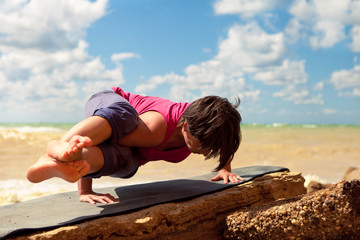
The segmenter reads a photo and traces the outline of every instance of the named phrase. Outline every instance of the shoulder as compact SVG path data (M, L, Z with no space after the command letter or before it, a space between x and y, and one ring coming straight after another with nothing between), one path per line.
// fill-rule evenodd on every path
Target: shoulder
M154 132L166 132L166 121L162 114L156 111L149 111L139 115L140 120L145 126L149 131Z
M163 141L165 137L166 133L167 126L166 122L164 118L160 113L153 111L149 111L139 115L139 123L135 130L120 140L120 144L128 146L149 147L154 147L160 145Z

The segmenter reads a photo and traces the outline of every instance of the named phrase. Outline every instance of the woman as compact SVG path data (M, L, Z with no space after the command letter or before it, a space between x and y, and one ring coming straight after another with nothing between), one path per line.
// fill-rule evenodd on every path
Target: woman
M113 88L113 91L103 91L92 96L87 103L85 110L85 120L77 124L60 140L50 142L47 149L47 153L38 160L27 172L27 179L32 182L40 182L53 177L59 177L69 182L78 182L79 201L94 203L112 203L118 200L108 194L98 194L92 191L92 178L107 176L126 178L132 177L140 166L152 161L163 160L176 163L182 161L191 153L201 154L207 158L219 157L219 164L215 170L220 172L211 180L215 181L223 179L225 183L242 181L241 176L231 173L231 161L241 141L241 132L240 127L241 117L236 109L240 102L233 106L227 99L214 96L210 96L198 99L192 103L176 103L159 97L143 96L126 92L119 88Z

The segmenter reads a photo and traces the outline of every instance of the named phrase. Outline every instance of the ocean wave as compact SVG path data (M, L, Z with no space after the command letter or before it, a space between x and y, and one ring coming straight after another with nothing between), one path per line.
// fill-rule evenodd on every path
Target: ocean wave
M314 129L312 128L317 128L318 126L314 124L303 124L302 127L305 128L309 128Z
M14 131L20 133L34 133L51 132L56 132L56 133L64 131L62 130L64 129L53 127L40 127L26 126L22 126L20 127L0 127L0 131Z
M324 184L333 183L333 182L323 179L316 175L312 174L307 174L303 176L305 179L305 181L304 186L307 187L310 182L313 181L318 182L322 184Z
M25 180L10 179L8 180L0 180L0 205L15 203L47 195L63 192L72 191L76 190L76 185L72 184L69 184L65 182L55 182L57 181L35 184L33 184Z
M60 193L64 192L77 191L77 184L71 183L66 182L61 179L52 179L39 183L35 184L30 182L26 180L18 179L7 179L5 180L0 180L0 205L3 205L21 202L44 196ZM119 183L118 179L114 178L115 179L110 178L110 179L99 180L99 182L93 181L93 187L94 191L101 188L114 187L119 187ZM134 180L136 181L121 181L121 186L125 186L129 185L146 183L151 181Z
M59 128L53 127L38 127L26 126L22 126L24 127L18 127L13 129L21 133L33 133L50 132L62 132L63 130Z
M74 124L75 123L0 123L0 131L16 131L20 133L33 133L52 132L56 132L54 133L65 131L70 129Z

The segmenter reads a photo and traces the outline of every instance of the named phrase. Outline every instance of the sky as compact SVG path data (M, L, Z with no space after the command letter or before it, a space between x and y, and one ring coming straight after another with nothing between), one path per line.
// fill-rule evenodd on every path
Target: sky
M175 101L190 102L206 95L219 95L235 102L235 97L240 97L241 103L239 109L244 123L337 124L360 124L360 0L184 0L180 1L164 0L0 0L0 122L75 122L83 120L83 110L88 98L96 92L118 86L129 92L146 95L163 97Z

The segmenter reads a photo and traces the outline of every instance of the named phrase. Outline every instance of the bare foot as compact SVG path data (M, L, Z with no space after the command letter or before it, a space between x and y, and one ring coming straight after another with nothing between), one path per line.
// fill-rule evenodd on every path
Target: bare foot
M63 179L69 182L73 183L79 180L83 176L89 172L90 168L89 164L85 160L81 160L69 162L64 162L58 161L52 158L46 154L39 159L36 163L27 170L27 179L31 182L38 183L43 181L54 177L58 177Z
M89 147L93 145L92 140L88 137L84 136L86 137L75 135L68 142L58 141L60 140L50 142L47 148L47 152L49 156L57 160L62 161L76 161L82 159L82 149L85 147Z

